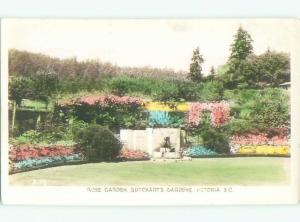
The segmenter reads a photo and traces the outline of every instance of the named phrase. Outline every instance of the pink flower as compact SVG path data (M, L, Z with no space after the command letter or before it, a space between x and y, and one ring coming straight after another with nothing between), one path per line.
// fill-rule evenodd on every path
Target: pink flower
M213 126L218 127L225 125L230 119L230 111L229 104L224 102L220 102L222 103L218 103L212 104L210 111L211 109L211 122Z
M220 102L218 103L189 103L189 110L187 116L187 121L188 125L193 126L197 126L200 124L203 114L204 111L210 111L211 113L211 124L215 127L219 127L225 125L230 119L230 108L228 103L224 102Z
M277 146L288 145L288 140L287 136L279 135L274 136L270 137L265 133L261 133L255 134L247 133L249 134L241 135L237 135L233 136L230 138L230 142L231 144L240 145L273 145Z

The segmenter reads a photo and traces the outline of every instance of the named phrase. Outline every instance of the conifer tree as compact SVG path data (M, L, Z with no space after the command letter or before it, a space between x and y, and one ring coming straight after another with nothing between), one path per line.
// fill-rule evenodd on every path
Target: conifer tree
M190 68L189 77L192 81L199 82L203 79L202 66L202 65L204 61L203 57L200 53L199 47L198 47L193 51L193 55L191 61Z

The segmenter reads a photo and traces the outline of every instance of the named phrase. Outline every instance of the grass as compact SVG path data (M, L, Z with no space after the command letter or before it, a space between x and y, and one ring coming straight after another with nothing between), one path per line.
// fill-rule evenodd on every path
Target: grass
M241 158L222 158L200 159L194 159L191 161L173 162L175 161L161 162L146 161L140 162L100 163L94 163L79 165L57 167L15 174L10 176L10 185L30 185L67 186L85 186L92 185L96 186L107 185L254 185L279 185L288 183L289 179L288 173L289 171L289 158L259 157L243 157Z

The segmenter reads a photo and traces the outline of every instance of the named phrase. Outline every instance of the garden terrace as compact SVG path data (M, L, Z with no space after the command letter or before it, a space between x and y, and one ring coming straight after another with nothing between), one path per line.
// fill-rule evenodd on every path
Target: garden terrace
M187 113L187 124L192 126L196 126L200 124L203 112L207 111L211 113L211 122L215 127L219 127L225 125L230 119L230 108L228 103L224 101L212 103L188 102L161 102L145 100L137 97L124 96L106 95L88 95L66 101L67 100L57 104L61 107L80 107L80 106L101 108L118 107L129 107L132 111L140 109L150 113L156 112L182 112ZM152 117L153 120L153 114Z

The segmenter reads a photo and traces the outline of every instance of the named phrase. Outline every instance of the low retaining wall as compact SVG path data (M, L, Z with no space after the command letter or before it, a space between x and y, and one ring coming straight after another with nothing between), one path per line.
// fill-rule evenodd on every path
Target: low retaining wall
M181 143L180 129L178 128L148 128L145 130L139 130L121 129L120 132L120 139L123 144L124 144L123 148L131 150L140 150L148 153L151 155L154 151L162 146L164 142L164 138L166 137L170 137L171 146L175 149L175 153L180 151L180 141Z

